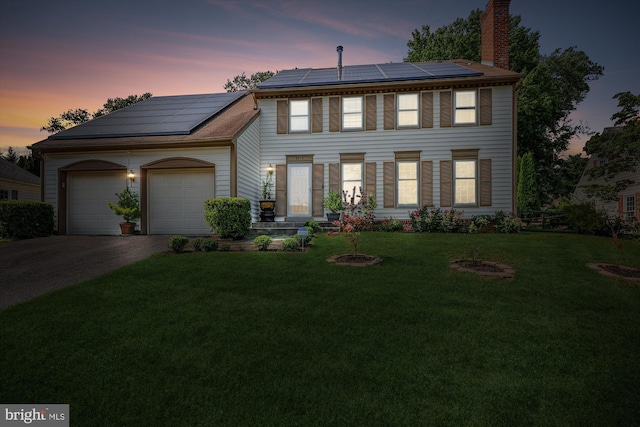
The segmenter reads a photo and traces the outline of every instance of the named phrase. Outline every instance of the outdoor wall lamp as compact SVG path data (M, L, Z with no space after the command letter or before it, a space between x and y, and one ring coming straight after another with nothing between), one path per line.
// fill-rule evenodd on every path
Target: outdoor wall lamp
M273 175L274 169L272 165L270 164L267 168L267 172L269 176L272 176Z
M130 169L127 174L127 178L132 182L130 183L134 183L135 181L136 176L134 171L131 169Z

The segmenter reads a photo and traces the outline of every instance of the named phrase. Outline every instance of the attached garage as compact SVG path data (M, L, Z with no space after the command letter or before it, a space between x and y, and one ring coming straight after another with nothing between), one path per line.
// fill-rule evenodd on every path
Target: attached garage
M178 234L188 236L204 236L211 235L211 228L205 220L204 201L215 196L214 168L198 168L196 169L166 169L150 170L148 174L148 203L149 219L148 226L149 234Z
M67 183L67 197L68 225L67 229L69 234L112 235L120 233L119 224L122 220L108 207L107 202L117 203L117 198L115 194L121 192L126 187L126 178L123 172L101 172L74 172L68 174Z

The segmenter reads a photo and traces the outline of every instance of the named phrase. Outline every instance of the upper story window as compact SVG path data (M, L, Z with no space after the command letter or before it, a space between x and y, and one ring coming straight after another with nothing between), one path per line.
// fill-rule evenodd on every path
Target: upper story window
M290 132L309 132L309 100L291 100L289 105L290 113Z
M419 99L418 94L399 94L397 97L397 127L418 127L419 114L418 111Z
M363 97L342 97L342 126L343 130L363 130Z
M454 160L453 164L454 178L454 184L453 188L454 194L454 206L469 205L477 205L476 166L476 160Z
M477 123L477 117L476 113L477 109L477 95L475 90L466 90L462 91L454 91L454 122L456 125L475 124Z

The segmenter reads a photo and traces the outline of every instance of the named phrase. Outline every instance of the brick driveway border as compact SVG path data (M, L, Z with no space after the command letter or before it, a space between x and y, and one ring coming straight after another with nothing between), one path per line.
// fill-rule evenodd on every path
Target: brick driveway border
M168 236L159 235L149 236L133 235L135 236L55 236L0 243L0 310L54 290L73 285L82 281L94 278L127 265L144 259L156 253L167 251Z

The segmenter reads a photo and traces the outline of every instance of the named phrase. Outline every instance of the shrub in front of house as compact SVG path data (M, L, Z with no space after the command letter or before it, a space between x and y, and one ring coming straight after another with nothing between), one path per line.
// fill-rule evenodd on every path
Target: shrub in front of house
M297 236L293 237L285 238L282 242L282 247L284 251L294 252L299 250L300 248L300 241Z
M202 246L205 239L202 237L198 237L191 240L190 244L194 251L194 252L198 252L202 250Z
M11 200L0 201L0 238L15 239L24 239L38 237L43 237L52 235L54 230L54 217L53 206L48 203L27 201Z
M173 252L177 253L181 253L187 245L189 241L187 237L179 235L174 235L169 238L168 247L173 250Z
M205 252L213 252L217 250L218 248L218 243L215 239L211 238L208 238L203 240L202 245L202 250Z
M210 199L205 201L205 219L211 227L216 235L222 238L231 238L235 240L241 239L248 234L251 224L251 205L249 200L245 198L235 198L218 198Z
M316 221L310 220L305 223L304 226L308 230L309 230L310 235L314 235L320 232L321 231L321 227L320 226Z
M464 212L456 209L443 210L439 207L433 207L425 205L421 208L410 213L410 218L412 229L417 232L443 232L452 233L465 231L466 225L463 219Z
M389 219L385 219L376 226L377 231L388 232L394 232L403 231L404 227L402 223L397 219L390 217Z
M253 243L256 248L260 251L267 251L269 246L270 246L273 241L268 235L260 235L255 238Z

